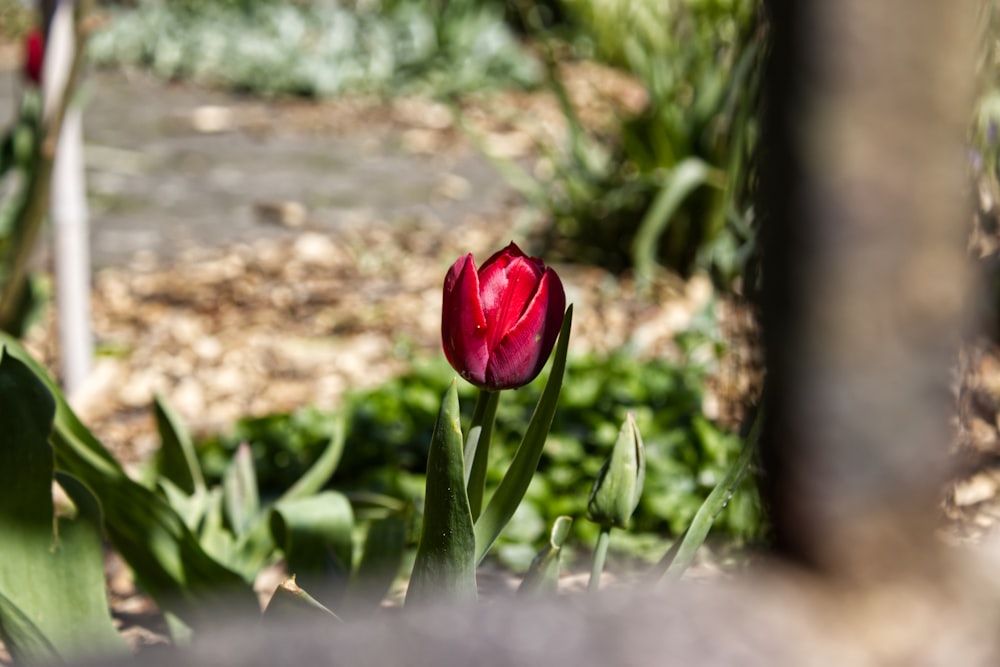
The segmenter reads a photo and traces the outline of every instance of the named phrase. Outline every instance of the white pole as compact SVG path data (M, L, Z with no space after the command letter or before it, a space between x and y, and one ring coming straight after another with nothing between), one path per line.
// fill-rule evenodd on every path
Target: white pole
M53 227L55 270L55 295L64 393L71 397L82 384L90 371L93 355L93 340L90 317L90 265L88 215L85 188L82 140L82 113L80 107L71 100L66 111L57 146L52 175L50 208ZM46 104L50 103L48 81L61 84L54 96L64 94L75 48L73 0L59 0L49 32L43 81L46 85Z

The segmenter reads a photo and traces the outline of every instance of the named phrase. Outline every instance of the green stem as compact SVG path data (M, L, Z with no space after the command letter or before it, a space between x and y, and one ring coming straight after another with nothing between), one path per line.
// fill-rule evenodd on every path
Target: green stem
M499 392L481 389L477 398L466 442L464 454L467 490L473 521L477 520L481 511L488 466L489 451L499 398Z
M599 587L601 575L603 571L608 549L610 536L611 526L602 526L595 549L593 556L592 566L588 589L591 593L597 591Z

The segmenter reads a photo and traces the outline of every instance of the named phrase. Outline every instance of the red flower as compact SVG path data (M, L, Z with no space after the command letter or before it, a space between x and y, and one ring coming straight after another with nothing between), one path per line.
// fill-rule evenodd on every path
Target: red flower
M448 272L444 284L442 330L444 352L449 362L462 377L481 389L498 390L523 386L535 378L549 357L560 330L565 312L565 293L559 277L538 258L527 257L514 242L492 256L476 271L472 253L459 258Z
M27 80L37 86L41 84L44 55L44 36L40 28L35 28L30 31L26 37L24 43L25 52L24 73Z

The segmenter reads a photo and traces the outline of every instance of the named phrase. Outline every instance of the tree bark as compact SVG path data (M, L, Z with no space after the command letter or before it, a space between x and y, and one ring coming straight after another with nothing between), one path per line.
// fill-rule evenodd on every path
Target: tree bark
M769 412L762 443L769 501L778 551L805 565L852 576L879 575L898 564L900 554L932 553L939 495L948 470L946 451L950 435L950 370L956 357L971 287L965 249L970 217L965 194L964 136L971 109L976 4L912 0L840 0L836 2L777 0L769 3L774 39L767 78L762 200L764 216L764 318Z

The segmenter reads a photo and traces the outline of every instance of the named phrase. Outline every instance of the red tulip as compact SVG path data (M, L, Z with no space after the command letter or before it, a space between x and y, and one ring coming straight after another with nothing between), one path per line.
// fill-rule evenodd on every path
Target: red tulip
M37 86L41 84L42 72L44 56L44 36L39 27L31 30L25 38L24 45L25 52L24 73L27 80Z
M565 293L559 277L538 258L527 257L514 242L492 256L477 270L471 253L459 258L448 272L444 284L442 330L444 352L449 362L461 376L481 389L498 390L523 386L536 377L551 353L561 327L565 311Z

